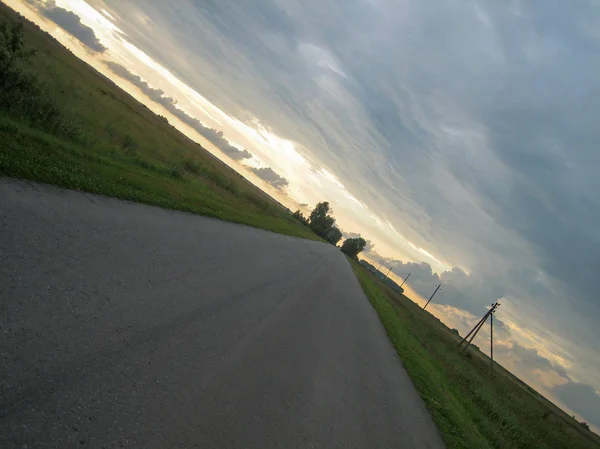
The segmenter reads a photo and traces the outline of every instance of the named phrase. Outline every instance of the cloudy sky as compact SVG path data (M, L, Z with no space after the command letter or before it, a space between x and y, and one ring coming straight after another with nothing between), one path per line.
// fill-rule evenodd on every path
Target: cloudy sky
M124 0L3 0L36 22L87 61L264 189L292 208L326 199L332 203L339 226L346 232L358 232L371 241L368 259L392 265L398 277L411 272L409 290L417 302L442 283L431 312L464 333L494 300L500 300L498 357L504 365L576 416L600 428L600 329L595 323L600 311L595 282L600 250L600 148L600 4L595 0L532 0L528 1L312 0L199 1Z

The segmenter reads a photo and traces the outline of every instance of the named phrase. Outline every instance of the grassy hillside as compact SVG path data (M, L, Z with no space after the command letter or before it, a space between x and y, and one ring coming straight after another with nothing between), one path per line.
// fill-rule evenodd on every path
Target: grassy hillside
M233 170L182 134L100 74L77 58L51 37L27 20L23 26L26 45L38 53L20 66L23 79L16 83L0 83L0 175L23 178L160 206L187 211L262 228L285 234L315 239L315 235L291 216L289 212ZM18 15L0 3L0 22L15 22Z
M367 296L378 313L389 337L447 444L448 448L471 448L476 449L499 448L563 449L570 448L585 449L600 448L600 437L581 427L579 423L500 366L496 364L493 378L490 374L490 359L475 348L468 349L463 355L457 349L460 338L436 318L403 295L382 284L369 272L353 261L353 268Z

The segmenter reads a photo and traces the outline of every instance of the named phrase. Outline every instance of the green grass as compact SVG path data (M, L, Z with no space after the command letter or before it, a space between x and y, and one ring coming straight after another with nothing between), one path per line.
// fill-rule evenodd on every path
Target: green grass
M25 41L28 46L37 50L37 55L21 65L21 72L28 82L25 88L0 90L0 175L32 180L69 188L200 214L265 229L284 234L318 240L315 234L292 217L290 212L244 178L134 99L92 68L78 59L47 34L26 20L24 30ZM0 21L15 21L18 15L0 3Z
M490 374L489 358L476 349L470 349L463 355L456 349L460 338L436 318L403 295L399 294L380 283L373 275L353 260L352 265L366 295L377 312L390 339L420 395L424 401L448 448L471 448L475 449L498 448L579 448L600 448L600 439L593 433L585 430L573 419L496 363L493 379Z

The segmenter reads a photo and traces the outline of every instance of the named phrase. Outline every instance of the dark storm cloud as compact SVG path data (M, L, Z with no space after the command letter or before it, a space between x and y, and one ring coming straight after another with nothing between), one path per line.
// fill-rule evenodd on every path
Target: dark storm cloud
M117 63L106 61L105 64L117 75L129 81L137 87L153 101L160 104L175 116L195 130L201 135L210 141L224 153L231 158L235 160L239 160L252 158L252 154L248 151L244 149L239 149L231 145L224 136L222 132L205 126L197 119L184 112L176 106L176 101L169 97L165 96L164 91L152 87L140 77L132 73L128 69Z
M436 296L436 303L448 305L468 311L477 316L482 315L485 311L487 306L500 299L504 294L503 288L495 283L487 282L480 277L468 274L459 268L455 267L451 270L445 271L440 274L434 272L430 264L423 262L406 262L382 256L372 249L368 249L365 253L371 259L388 267L393 267L392 271L398 276L403 277L410 273L409 285L418 293L425 298L429 297L438 284L442 284L442 288Z
M60 7L56 6L54 2L50 1L44 4L34 1L29 2L37 7L40 13L55 23L76 38L82 43L92 50L101 53L106 51L106 47L104 47L92 29L82 23L80 17L73 12Z
M526 365L531 370L553 371L565 378L569 378L566 370L562 367L552 363L546 358L540 355L536 349L523 347L517 343L513 343L512 346L508 350L511 354L518 362ZM499 350L503 352L503 349Z
M247 149L240 149L230 144L224 136L222 131L220 131L210 128L205 127L198 121L192 119L188 123L202 135L210 141L224 153L234 160L251 159L252 155Z
M284 188L288 185L288 181L275 172L272 168L268 167L263 167L259 168L253 167L248 168L253 172L259 177L274 187L280 190Z
M597 99L600 92L600 82L594 75L600 65L597 53L600 36L594 30L599 10L587 2L575 2L571 8L565 8L555 1L543 6L534 2L523 2L521 14L532 28L529 38L522 30L512 37L504 30L504 39L508 43L514 64L507 69L511 82L498 92L499 101L479 106L489 130L491 149L513 174L510 194L501 202L498 217L506 227L512 228L535 247L545 271L554 277L568 283L583 300L589 300L595 285L593 262L600 253L600 236L596 224L600 219L600 202L594 192L599 186L594 170L600 163L600 153L597 149L600 131L595 125L600 109Z
M164 92L160 89L153 88L139 76L134 74L120 64L110 61L105 61L105 63L116 75L129 81L141 90L148 97L155 102L167 107L173 106L176 102L174 99L166 97Z
M600 409L600 395L592 386L572 381L569 381L568 383L555 387L553 393L570 408L574 410L588 420L588 424L592 424L600 428L600 415L598 412Z
M518 366L525 367L531 371L536 371L542 375L549 372L554 372L564 379L565 383L553 387L549 390L554 396L571 409L587 419L589 424L600 427L600 419L598 413L600 409L600 394L590 385L574 381L569 376L565 368L555 364L546 358L539 354L537 350L530 348L525 348L517 343L513 342L511 346L497 346L494 352L498 355L509 355L512 359L514 364Z

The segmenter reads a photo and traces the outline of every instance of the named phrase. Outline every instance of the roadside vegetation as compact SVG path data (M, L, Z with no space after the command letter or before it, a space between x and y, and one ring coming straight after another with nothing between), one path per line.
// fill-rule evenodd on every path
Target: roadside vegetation
M333 212L330 207L328 202L319 202L312 211L307 219L298 209L293 215L298 221L310 229L316 234L328 242L335 246L343 237L342 233L335 225L335 220L333 216ZM357 260L358 254L364 250L367 243L361 236L357 237L350 237L345 239L341 247L341 251L345 253L347 256Z
M0 3L0 175L48 183L64 187L191 212L266 229L284 234L314 239L319 238L308 228L299 224L289 211L198 145L86 64L82 62L46 33L30 22L20 19L17 14Z
M583 449L600 448L600 438L496 363L493 378L490 373L490 359L475 348L469 348L466 353L460 354L457 348L460 338L456 332L448 328L435 317L402 294L385 285L356 261L352 260L352 265L365 293L376 310L389 337L421 397L422 397L448 448L470 448L475 449L502 448L561 449L572 448Z

